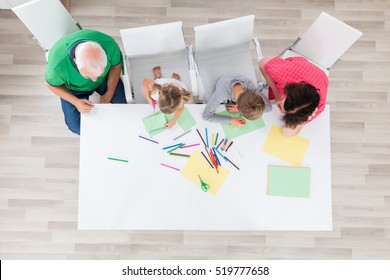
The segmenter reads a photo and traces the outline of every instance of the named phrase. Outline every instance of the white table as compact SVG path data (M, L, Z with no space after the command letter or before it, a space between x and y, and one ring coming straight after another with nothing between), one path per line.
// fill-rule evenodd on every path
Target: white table
M274 124L281 126L280 115L275 107L272 112L264 114L265 127L235 139L233 145L228 152L230 159L242 169L237 171L232 165L222 164L231 171L217 195L213 196L204 192L193 183L174 170L161 166L161 162L182 168L188 158L168 156L161 148L174 143L173 138L184 132L178 125L153 137L159 144L140 139L138 135L148 136L144 129L142 119L153 113L151 106L140 104L110 105L97 105L89 114L82 114L80 153L80 178L78 229L113 230L279 230L332 230L329 107L315 120L305 126L300 135L309 139L310 144L301 165L311 167L311 192L309 198L276 197L266 195L268 164L290 166L291 165L261 151L270 128ZM195 127L203 134L206 126L210 132L224 134L219 124L205 122L200 117L205 105L186 105L198 123L190 133L178 139L186 144L201 143ZM109 156L130 160L128 163L108 160ZM201 145L192 149L200 149ZM192 151L190 147L186 152Z

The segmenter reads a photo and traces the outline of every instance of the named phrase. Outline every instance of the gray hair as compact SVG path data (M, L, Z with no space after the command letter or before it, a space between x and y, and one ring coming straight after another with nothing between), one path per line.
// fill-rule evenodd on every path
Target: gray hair
M107 57L105 52L101 46L97 42L88 41L79 44L76 48L75 53L76 64L79 70L84 69L88 69L89 72L97 77L103 74L105 68L107 64Z

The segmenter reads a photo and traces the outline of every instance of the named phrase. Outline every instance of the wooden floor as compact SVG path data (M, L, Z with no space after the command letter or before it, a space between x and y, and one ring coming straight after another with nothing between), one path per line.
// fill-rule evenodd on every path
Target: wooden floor
M182 20L187 42L193 43L193 26L255 13L255 35L260 38L265 56L275 56L306 30L321 11L325 11L364 32L360 40L349 49L338 66L331 71L328 102L331 106L332 195L333 201L333 232L282 232L266 231L240 232L165 231L77 231L79 146L79 138L68 131L64 123L59 99L44 86L45 61L43 51L33 42L29 31L10 10L0 10L0 259L390 259L390 0L384 0L249 0L243 1L221 0L134 0L73 0L70 6L71 15L86 28L96 29L112 35L121 44L118 29Z

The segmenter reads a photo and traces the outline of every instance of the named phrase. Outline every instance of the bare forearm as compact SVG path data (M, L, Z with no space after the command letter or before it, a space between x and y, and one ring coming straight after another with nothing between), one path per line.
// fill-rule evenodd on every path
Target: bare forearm
M118 82L120 78L122 68L120 63L120 65L112 66L110 69L108 73L107 80L107 90L105 94L109 94L107 95L112 98L115 92L115 90L118 84Z
M78 98L71 93L64 85L62 86L53 86L49 84L47 84L47 87L55 94L61 98L65 100L74 105L75 105L78 99Z
M155 81L150 78L145 78L143 82L143 92L145 97L150 104L152 102L151 98L151 94L150 90L154 83L154 82Z
M171 122L176 123L177 119L178 120L182 113L184 109L184 107L183 107L181 108L180 108L175 111L172 119Z
M273 81L270 76L266 73L265 69L261 68L260 69L261 71L268 84L271 88L274 94L276 99L281 99L281 98L280 94L275 85Z

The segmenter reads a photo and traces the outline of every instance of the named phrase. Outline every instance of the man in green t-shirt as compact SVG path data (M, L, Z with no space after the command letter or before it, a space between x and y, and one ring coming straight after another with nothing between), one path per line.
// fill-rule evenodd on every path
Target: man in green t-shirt
M113 38L103 33L92 30L80 30L64 37L55 43L49 53L48 62L46 67L45 78L49 89L61 98L61 103L66 123L69 129L76 134L80 134L80 113L86 113L93 109L94 105L87 99L96 91L101 95L99 103L127 103L123 84L120 78L122 67L122 55L119 47Z

